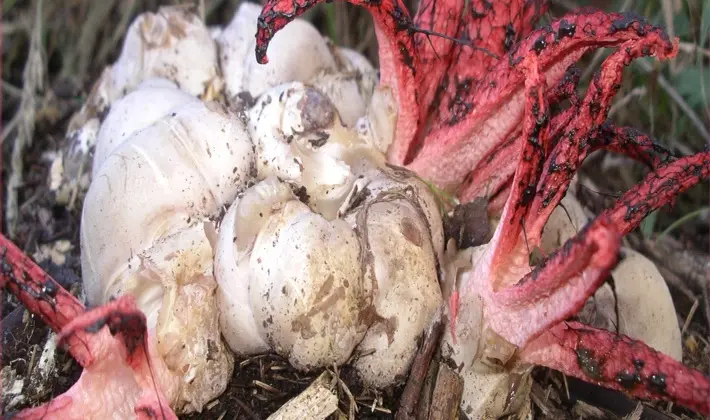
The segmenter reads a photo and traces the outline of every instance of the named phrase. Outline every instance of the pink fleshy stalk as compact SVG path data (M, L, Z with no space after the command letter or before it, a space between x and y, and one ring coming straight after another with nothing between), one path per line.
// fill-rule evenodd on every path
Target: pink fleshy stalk
M145 315L137 309L133 297L125 296L88 312L79 301L55 281L8 239L0 235L1 268L0 285L10 290L30 312L38 316L56 332L58 343L66 343L71 354L84 369L80 378L67 392L38 407L24 410L16 414L13 418L26 419L69 419L108 418L119 412L126 414L133 412L138 419L177 419L164 394L162 386L168 382L169 371L160 358L150 355Z

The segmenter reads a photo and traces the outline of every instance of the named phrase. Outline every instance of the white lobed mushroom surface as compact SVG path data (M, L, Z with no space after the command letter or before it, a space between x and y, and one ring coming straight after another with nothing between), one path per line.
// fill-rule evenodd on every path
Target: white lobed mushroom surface
M244 2L228 27L209 29L184 8L165 8L139 16L129 29L120 58L104 72L82 110L74 118L69 135L75 155L89 157L90 183L83 202L81 225L82 276L88 304L97 306L121 294L132 294L145 314L159 354L172 373L171 405L184 412L197 411L224 391L234 368L234 355L248 355L274 350L300 369L309 370L352 362L366 383L383 387L405 378L421 335L442 303L438 269L443 252L443 231L439 205L426 184L409 171L387 166L383 152L391 141L397 111L387 90L375 89L377 73L361 54L334 46L305 21L297 21L275 37L268 66L256 65L253 55L258 5ZM305 50L313 59L303 60Z

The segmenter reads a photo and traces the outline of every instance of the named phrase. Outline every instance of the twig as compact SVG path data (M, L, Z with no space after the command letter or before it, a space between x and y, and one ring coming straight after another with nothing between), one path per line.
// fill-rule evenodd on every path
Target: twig
M421 389L428 371L431 360L436 349L443 330L443 323L441 318L442 312L441 306L437 311L435 315L432 323L425 334L422 344L419 351L416 355L404 390L400 399L400 404L395 417L396 420L413 419L417 409Z
M443 363L439 369L428 420L452 420L456 419L461 402L464 386L463 379L448 366Z
M642 244L643 250L647 253L654 259L681 277L690 281L686 282L691 289L698 292L704 287L707 282L707 275L710 265L705 255L686 249L670 237L666 237L662 240L652 241L644 240Z
M44 0L38 0L36 5L34 26L32 32L28 57L23 73L23 90L20 107L9 125L18 125L15 140L12 151L10 166L10 174L7 186L6 219L9 238L14 238L16 231L17 220L19 216L18 211L18 189L22 183L22 179L24 167L23 158L24 149L31 144L34 135L37 100L37 92L44 90L45 68L44 54L42 43L42 34L43 28L42 15ZM15 118L20 121L14 123Z
M430 364L420 395L416 417L416 420L428 420L429 413L432 402L434 389L436 385L440 363L439 361L434 358Z
M260 420L259 416L258 416L242 401L238 398L235 398L234 400L240 408L244 411L247 416L253 420Z
M694 300L693 304L688 314L681 330L681 335L685 335L686 332L695 313L699 305L698 299Z

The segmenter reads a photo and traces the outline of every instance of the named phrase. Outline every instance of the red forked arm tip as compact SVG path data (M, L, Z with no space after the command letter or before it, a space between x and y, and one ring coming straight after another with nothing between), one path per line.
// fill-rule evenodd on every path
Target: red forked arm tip
M660 399L677 403L710 417L710 378L699 371L690 368L670 357L651 348L642 342L604 330L597 329L575 322L565 322L557 325L530 343L519 355L523 361L552 368L571 376L612 389L622 391L634 397Z
M58 334L57 342L68 344L71 355L85 368L79 380L70 390L41 406L24 410L16 414L14 418L31 419L76 418L77 414L106 416L125 403L117 393L137 396L133 410L139 419L177 419L155 378L148 348L148 335L145 316L137 307L134 299L129 296L123 296L105 305L87 311L81 303L46 273L14 244L0 234L0 286L10 290L30 312L38 316ZM126 369L132 373L133 379L127 379ZM97 383L102 383L103 387L97 387Z

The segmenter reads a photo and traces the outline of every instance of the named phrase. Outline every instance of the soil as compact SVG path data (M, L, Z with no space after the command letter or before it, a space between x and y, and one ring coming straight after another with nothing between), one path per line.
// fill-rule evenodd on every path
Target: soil
M105 26L97 30L95 43L90 50L78 53L91 57L109 43L102 61L89 61L80 80L66 74L67 62L82 41L81 32L90 9L89 1L58 1L68 7L52 6L46 3L46 87L38 92L38 103L33 140L24 153L23 183L18 190L20 210L14 242L35 258L54 254L55 262L45 258L41 266L77 297L82 298L79 256L79 208L71 210L57 204L48 187L51 154L66 147L65 133L71 114L78 110L91 85L103 67L117 58L120 45L114 38L121 33L122 9L113 11ZM9 293L2 294L2 374L4 414L42 403L67 390L79 377L82 369L63 349L54 350L46 344L51 332L42 322L29 314ZM186 419L264 419L308 386L320 372L305 374L294 370L280 356L268 354L237 361L234 375L227 391L201 413L182 417ZM533 408L536 418L622 418L636 409L637 403L617 393L565 378L557 372L537 367L534 373ZM677 308L680 325L688 324L683 336L684 364L709 372L707 302L700 289L686 279L695 274L671 265L665 271L681 280L668 283ZM599 190L580 188L579 199L589 208L597 212L609 204L616 192L623 191L641 177L642 168L629 164L607 165L603 171L598 169L608 156L599 153L584 168L582 179L590 179ZM18 2L4 11L3 23L15 24L19 29L3 29L3 82L21 89L29 39L22 26L31 23L32 9L26 2ZM403 386L375 393L363 387L347 365L338 372L357 402L358 418L393 418ZM710 238L707 219L696 218L673 232L668 239L682 251L689 253L704 267ZM708 183L703 183L682 196L674 207L660 211L655 231L659 232L692 209L700 208L708 203ZM347 5L338 10L357 21L350 33L338 28L338 35L354 44L363 37L370 19L358 9ZM645 414L654 418L702 418L692 412L666 404L644 405ZM209 24L225 24L234 12L236 1L207 1L214 6L209 15ZM3 90L2 123L5 127L19 110L20 95L8 88ZM644 235L638 230L629 235L629 244L649 256L660 266L668 266L669 254L651 254L644 243ZM2 143L2 179L9 179L12 140ZM132 16L143 11L156 9L155 1L137 1L135 7L127 12ZM345 393L340 390L341 411L347 414L350 402ZM10 390L15 384L24 384L23 397L12 396ZM313 21L322 28L326 25L323 13L313 13ZM374 38L363 49L371 54L377 50ZM43 351L51 359L53 364L42 361ZM3 181L3 197L7 197L7 183ZM7 232L7 221L3 216L3 233ZM72 245L66 253L60 246ZM696 144L689 144L693 150L699 150Z

